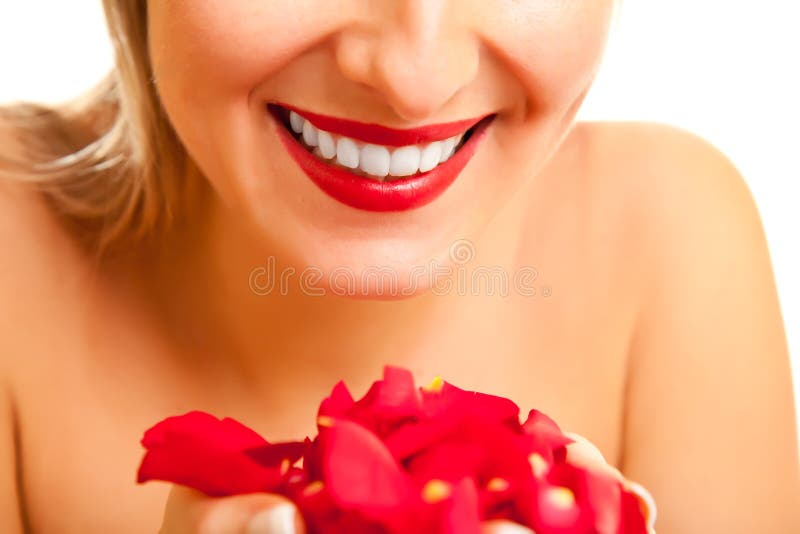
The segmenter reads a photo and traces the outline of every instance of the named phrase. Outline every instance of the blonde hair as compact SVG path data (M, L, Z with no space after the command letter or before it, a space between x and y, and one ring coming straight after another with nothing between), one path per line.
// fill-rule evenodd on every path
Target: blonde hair
M12 177L35 185L43 194L55 212L61 216L84 242L99 252L107 251L124 242L144 238L170 223L175 216L184 186L188 158L161 105L152 78L148 50L146 0L102 0L115 57L115 69L91 91L64 105L53 108L30 104L20 104L0 109L0 138L9 138L13 147L10 151L0 143L0 177Z

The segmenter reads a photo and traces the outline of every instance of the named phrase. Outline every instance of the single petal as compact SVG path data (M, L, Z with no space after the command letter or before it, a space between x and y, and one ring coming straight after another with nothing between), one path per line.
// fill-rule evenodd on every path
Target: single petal
M571 444L574 440L564 434L556 423L550 417L539 411L535 410L531 410L526 421L522 425L524 432L546 442L548 446L554 449Z
M322 452L324 479L327 488L335 502L344 509L357 509L369 518L381 518L405 504L410 494L410 481L390 452L375 434L358 424L347 420L336 420L332 427L327 430Z
M167 418L145 432L141 443L148 449L138 469L137 480L141 483L151 480L161 480L191 487L212 496L220 496L261 491L270 491L276 489L280 482L280 468L266 468L245 454L247 449L268 445L265 440L249 428L230 418L220 419L206 413L195 411L183 415Z
M413 377L409 371L401 368L388 366L384 370L384 379L374 382L364 397L358 400L347 413L347 418L359 423L373 431L380 437L384 437L409 420L417 418L421 415L421 396L414 384Z
M620 514L621 522L619 530L616 534L648 534L653 523L653 511L650 511L648 502L638 497L632 492L623 490L621 498L621 512Z
M512 423L519 425L519 407L512 401L507 398L463 390L447 382L443 382L441 386L434 390L421 390L424 415L430 418L446 416L454 411L479 416L483 418Z
M245 454L264 467L281 467L286 461L291 466L305 455L311 443L305 440L304 442L289 442L269 444L244 450Z
M385 366L383 382L376 400L376 408L383 412L402 417L419 415L421 408L421 398L419 390L415 386L413 376L410 371L399 367Z
M347 413L353 406L355 402L351 394L343 381L339 381L334 387L329 397L323 400L318 411L318 416L340 417Z

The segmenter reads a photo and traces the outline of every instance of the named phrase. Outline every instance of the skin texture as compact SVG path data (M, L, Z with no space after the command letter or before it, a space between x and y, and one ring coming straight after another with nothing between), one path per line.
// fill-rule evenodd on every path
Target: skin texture
M800 530L796 507L800 492L788 353L766 244L756 206L741 176L723 154L692 134L653 124L572 122L599 63L611 15L611 2L365 2L306 2L300 9L281 2L171 0L150 6L150 41L155 75L164 106L197 166L195 177L206 185L181 224L153 246L132 248L114 261L94 262L83 256L43 202L27 189L3 183L0 189L0 240L10 252L0 271L0 515L2 532L19 532L23 523L36 532L153 532L162 524L169 484L134 485L142 431L164 417L196 408L237 418L274 441L312 434L316 404L340 377L361 393L387 362L411 368L422 383L439 374L461 387L509 396L524 409L536 407L595 444L610 463L651 491L659 506L658 533L786 533ZM301 173L282 148L262 106L274 98L322 113L400 128L498 112L499 116L473 160L446 194L425 208L398 214L361 213L329 200ZM537 295L436 293L420 285L414 298L316 298L297 291L256 295L247 284L251 274L271 254L281 267L315 265L323 272L389 264L400 274L433 258L446 263L450 247L457 239L469 239L475 255L464 269L498 265L510 273L534 266Z

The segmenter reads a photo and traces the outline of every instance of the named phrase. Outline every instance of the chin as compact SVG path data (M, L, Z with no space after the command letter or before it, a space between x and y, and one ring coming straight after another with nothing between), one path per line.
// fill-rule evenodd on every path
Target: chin
M452 278L462 264L471 258L472 250L464 252L458 248L469 248L469 241L441 236L422 235L412 239L407 236L388 241L384 235L357 239L327 232L322 235L295 235L284 234L281 245L269 247L277 254L267 257L266 264L258 268L257 293L280 291L285 294L294 293L309 296L330 297L361 300L399 300L412 298L431 292L444 295L449 292Z

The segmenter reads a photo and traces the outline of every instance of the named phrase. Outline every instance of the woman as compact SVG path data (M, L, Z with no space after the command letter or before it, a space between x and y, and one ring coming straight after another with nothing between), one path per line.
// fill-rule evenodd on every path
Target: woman
M268 495L213 499L179 488L133 484L143 430L162 417L195 409L231 416L275 440L310 434L316 402L339 378L362 390L386 362L411 368L420 379L440 374L463 387L500 394L549 414L565 428L587 437L624 476L648 488L659 504L659 533L784 533L800 531L797 507L800 487L787 347L766 244L756 207L742 178L724 155L690 133L655 124L576 123L575 115L595 77L616 6L613 0L567 2L444 0L306 2L178 0L159 2L104 0L118 61L112 77L84 101L62 111L20 107L3 110L0 236L7 253L0 276L0 369L4 393L0 433L0 529L4 532L242 532L289 532L295 521L287 505ZM574 456L600 462L584 443Z

